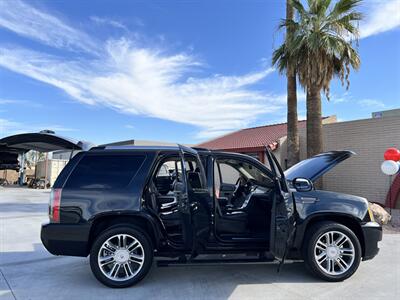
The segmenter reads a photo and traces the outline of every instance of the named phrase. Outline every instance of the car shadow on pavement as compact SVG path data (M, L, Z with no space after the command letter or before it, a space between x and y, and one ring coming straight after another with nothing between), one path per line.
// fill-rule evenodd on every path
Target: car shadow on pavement
M295 283L303 284L321 282L306 271L303 262L294 262L283 265L279 273L277 271L278 264L241 264L199 265L186 265L163 267L158 267L154 264L145 279L133 287L124 289L115 289L107 288L96 280L91 272L88 258L76 257L54 256L46 252L41 244L37 242L34 246L35 251L19 252L4 252L0 254L4 263L0 263L0 267L17 298L22 299L42 299L44 294L48 300L61 295L51 287L58 286L63 286L63 297L84 297L88 295L94 299L99 297L106 299L115 297L117 298L140 295L143 299L187 299L212 298L227 299L238 289L247 286L278 293L280 288L276 285L291 287Z

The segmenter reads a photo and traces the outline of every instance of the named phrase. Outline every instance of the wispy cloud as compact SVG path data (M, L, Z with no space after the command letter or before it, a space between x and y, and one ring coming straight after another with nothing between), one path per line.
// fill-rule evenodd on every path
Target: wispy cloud
M58 18L37 9L19 0L8 1L0 1L0 27L3 27L18 34L56 48L63 48L78 51L83 51L91 53L97 53L98 49L92 38L85 33L74 28Z
M123 23L112 19L95 16L91 16L90 19L91 20L96 23L100 25L105 25L110 26L128 31L128 29Z
M381 101L373 99L363 99L358 101L358 104L364 107L379 109L383 109L386 108L386 105Z
M369 1L366 16L364 21L360 25L360 38L364 38L392 30L400 27L400 0L387 0L383 1Z
M33 32L28 32L27 26L29 22L20 22L21 18L17 10L12 10L13 18L8 18L8 23L0 24L17 33L51 44L51 35L59 41L54 45L78 47L82 41L84 46L83 50L91 51L91 44L103 52L91 59L67 59L17 47L0 47L0 66L62 89L77 101L92 105L104 105L128 114L137 114L194 125L199 128L198 138L206 138L247 126L263 114L275 112L284 108L286 101L286 96L268 93L254 87L275 70L271 68L264 68L257 71L235 76L220 75L198 76L203 71L204 63L194 55L182 52L170 53L158 48L145 46L126 38L115 39L99 42L92 40L83 32L71 28L59 19L47 13L39 11L24 3L18 2L23 15L33 11L33 15L38 17L33 27L37 29ZM53 27L48 37L46 30L48 26Z
M0 118L0 137L14 134L30 132L38 132L42 130L47 129L57 132L69 132L77 130L75 129L66 127L55 124L30 124L13 121L8 119Z
M351 92L346 91L340 95L336 94L331 94L330 98L330 102L334 104L337 104L346 103L354 99L350 93Z
M32 107L37 108L39 108L44 107L41 104L30 100L12 99L0 98L0 105L8 106L9 105L20 105Z

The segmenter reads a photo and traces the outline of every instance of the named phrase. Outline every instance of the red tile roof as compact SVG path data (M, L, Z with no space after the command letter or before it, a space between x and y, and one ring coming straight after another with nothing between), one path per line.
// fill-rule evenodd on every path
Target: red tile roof
M245 149L251 151L251 148L263 148L267 145L271 145L271 148L275 146L276 148L279 139L287 135L287 123L283 123L279 124L276 124L256 127L244 129L234 132L228 134L212 140L207 141L196 146L199 147L206 148L216 150L226 150ZM298 121L298 128L306 128L306 121Z

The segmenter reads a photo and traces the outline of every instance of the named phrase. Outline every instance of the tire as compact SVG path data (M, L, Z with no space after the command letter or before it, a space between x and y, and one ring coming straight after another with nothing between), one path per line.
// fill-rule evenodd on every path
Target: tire
M310 272L316 276L327 281L335 282L342 281L352 276L358 268L361 260L362 252L359 240L352 230L341 224L334 222L321 222L312 226L307 232L303 252L305 263Z
M151 240L147 234L138 228L127 225L118 225L110 228L101 233L96 239L93 244L90 253L90 263L91 269L94 275L100 282L109 287L116 288L123 288L131 286L137 283L144 278L149 271L151 267L153 259L153 248Z

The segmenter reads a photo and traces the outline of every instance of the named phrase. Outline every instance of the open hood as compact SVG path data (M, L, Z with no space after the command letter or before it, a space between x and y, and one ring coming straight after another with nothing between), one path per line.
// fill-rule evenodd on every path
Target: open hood
M352 151L345 150L343 151L333 151L322 153L308 159L304 160L300 162L288 169L284 172L286 179L291 181L297 177L301 177L306 178L314 182L331 169L341 162L345 160L356 153Z
M50 152L58 150L87 150L93 145L89 143L80 141L79 142L63 137L56 135L52 133L47 133L41 132L39 133L27 133L10 136L0 139L0 147L7 147L16 150L20 153L26 152L30 150L35 150L41 152Z

